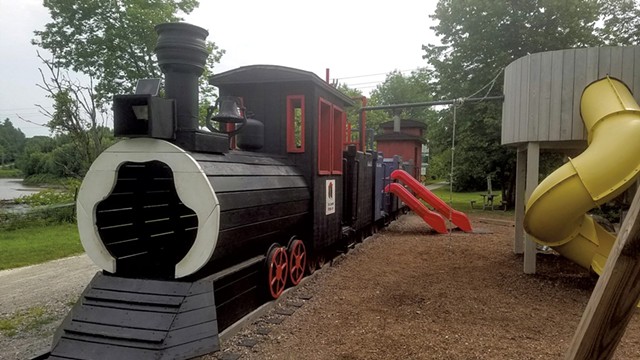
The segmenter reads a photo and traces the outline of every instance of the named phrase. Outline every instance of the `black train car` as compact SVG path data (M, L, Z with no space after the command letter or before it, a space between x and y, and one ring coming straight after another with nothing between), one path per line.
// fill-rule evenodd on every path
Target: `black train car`
M374 205L372 188L374 180L373 164L372 153L357 151L355 145L350 145L344 153L344 161L346 169L343 180L344 184L344 192L343 235L346 241L361 241L372 233L373 214L372 209Z
M258 303L258 289L264 288L266 294L277 298L287 285L303 279L305 258L313 263L329 254L346 240L368 235L374 215L374 174L371 154L350 149L345 153L346 106L352 106L352 100L310 72L278 66L260 65L242 67L213 76L209 81L220 89L220 109L213 119L221 125L208 127L212 132L198 130L198 77L202 74L207 54L205 44L206 30L187 24L165 24L158 26L157 56L165 78L166 99L147 93L114 97L114 135L126 138L105 151L91 166L78 195L78 225L82 243L88 255L103 271L96 275L63 323L53 341L51 358L95 358L95 353L122 358L189 358L218 349L218 332Z
M312 223L301 236L306 242L310 263L321 257L341 240L341 230L343 213L343 154L346 118L345 107L353 105L353 101L311 72L281 66L265 65L252 65L243 67L212 76L210 80L211 84L219 88L221 96L232 96L241 99L243 106L264 124L265 145L261 152L287 157L299 170L310 188L312 209L310 209L310 219Z
M400 211L401 211L403 206L400 200L396 196L389 192L385 192L382 197L384 212L384 216L391 220L395 219ZM383 166L384 176L383 187L385 187L394 181L391 178L391 173L397 169L403 169L403 164L402 159L399 155L394 155L390 158L383 158L382 162Z
M383 163L384 157L382 153L377 151L371 151L372 159L372 166L373 180L372 191L373 203L372 212L373 230L375 231L384 225L385 217L385 213L383 203L383 196L385 196L384 188L385 184L385 172L384 170L386 166Z

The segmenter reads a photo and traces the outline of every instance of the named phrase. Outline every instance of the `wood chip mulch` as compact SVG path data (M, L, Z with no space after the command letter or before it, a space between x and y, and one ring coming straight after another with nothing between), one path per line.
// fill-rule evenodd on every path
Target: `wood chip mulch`
M477 218L471 219L477 233L454 232L450 235L434 235L417 216L409 214L392 223L387 229L373 236L331 266L327 266L312 279L294 291L312 296L307 300L292 297L224 344L222 352L210 355L204 359L236 358L249 360L276 359L335 359L344 360L377 359L562 359L568 347L596 281L584 270L553 253L537 255L537 275L525 275L522 271L522 256L513 254L514 227L510 221L485 222ZM640 359L640 318L636 312L613 359Z

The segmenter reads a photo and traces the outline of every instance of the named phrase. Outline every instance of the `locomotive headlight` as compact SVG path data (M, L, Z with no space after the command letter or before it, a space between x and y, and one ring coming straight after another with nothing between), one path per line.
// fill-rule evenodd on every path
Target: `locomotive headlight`
M102 269L122 276L143 277L149 274L163 273L166 278L180 278L194 273L207 263L213 254L218 238L220 210L215 192L199 164L184 150L166 141L148 138L135 138L121 141L104 151L91 166L81 186L77 200L78 226L82 244L88 256Z

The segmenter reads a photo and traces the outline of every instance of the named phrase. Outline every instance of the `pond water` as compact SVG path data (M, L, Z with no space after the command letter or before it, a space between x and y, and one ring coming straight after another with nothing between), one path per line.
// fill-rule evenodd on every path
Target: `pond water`
M24 195L29 195L35 193L43 189L23 185L22 179L0 179L0 200L9 200L17 198Z

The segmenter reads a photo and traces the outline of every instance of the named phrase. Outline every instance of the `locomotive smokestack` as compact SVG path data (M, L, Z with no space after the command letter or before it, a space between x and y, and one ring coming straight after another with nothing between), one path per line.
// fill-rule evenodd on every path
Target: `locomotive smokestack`
M155 51L161 69L165 76L165 98L175 99L177 111L177 121L178 139L182 138L179 133L196 132L198 128L198 116L199 112L198 105L199 98L198 79L203 72L208 54L206 47L207 30L190 24L182 23L166 23L155 26L158 35L158 39Z

